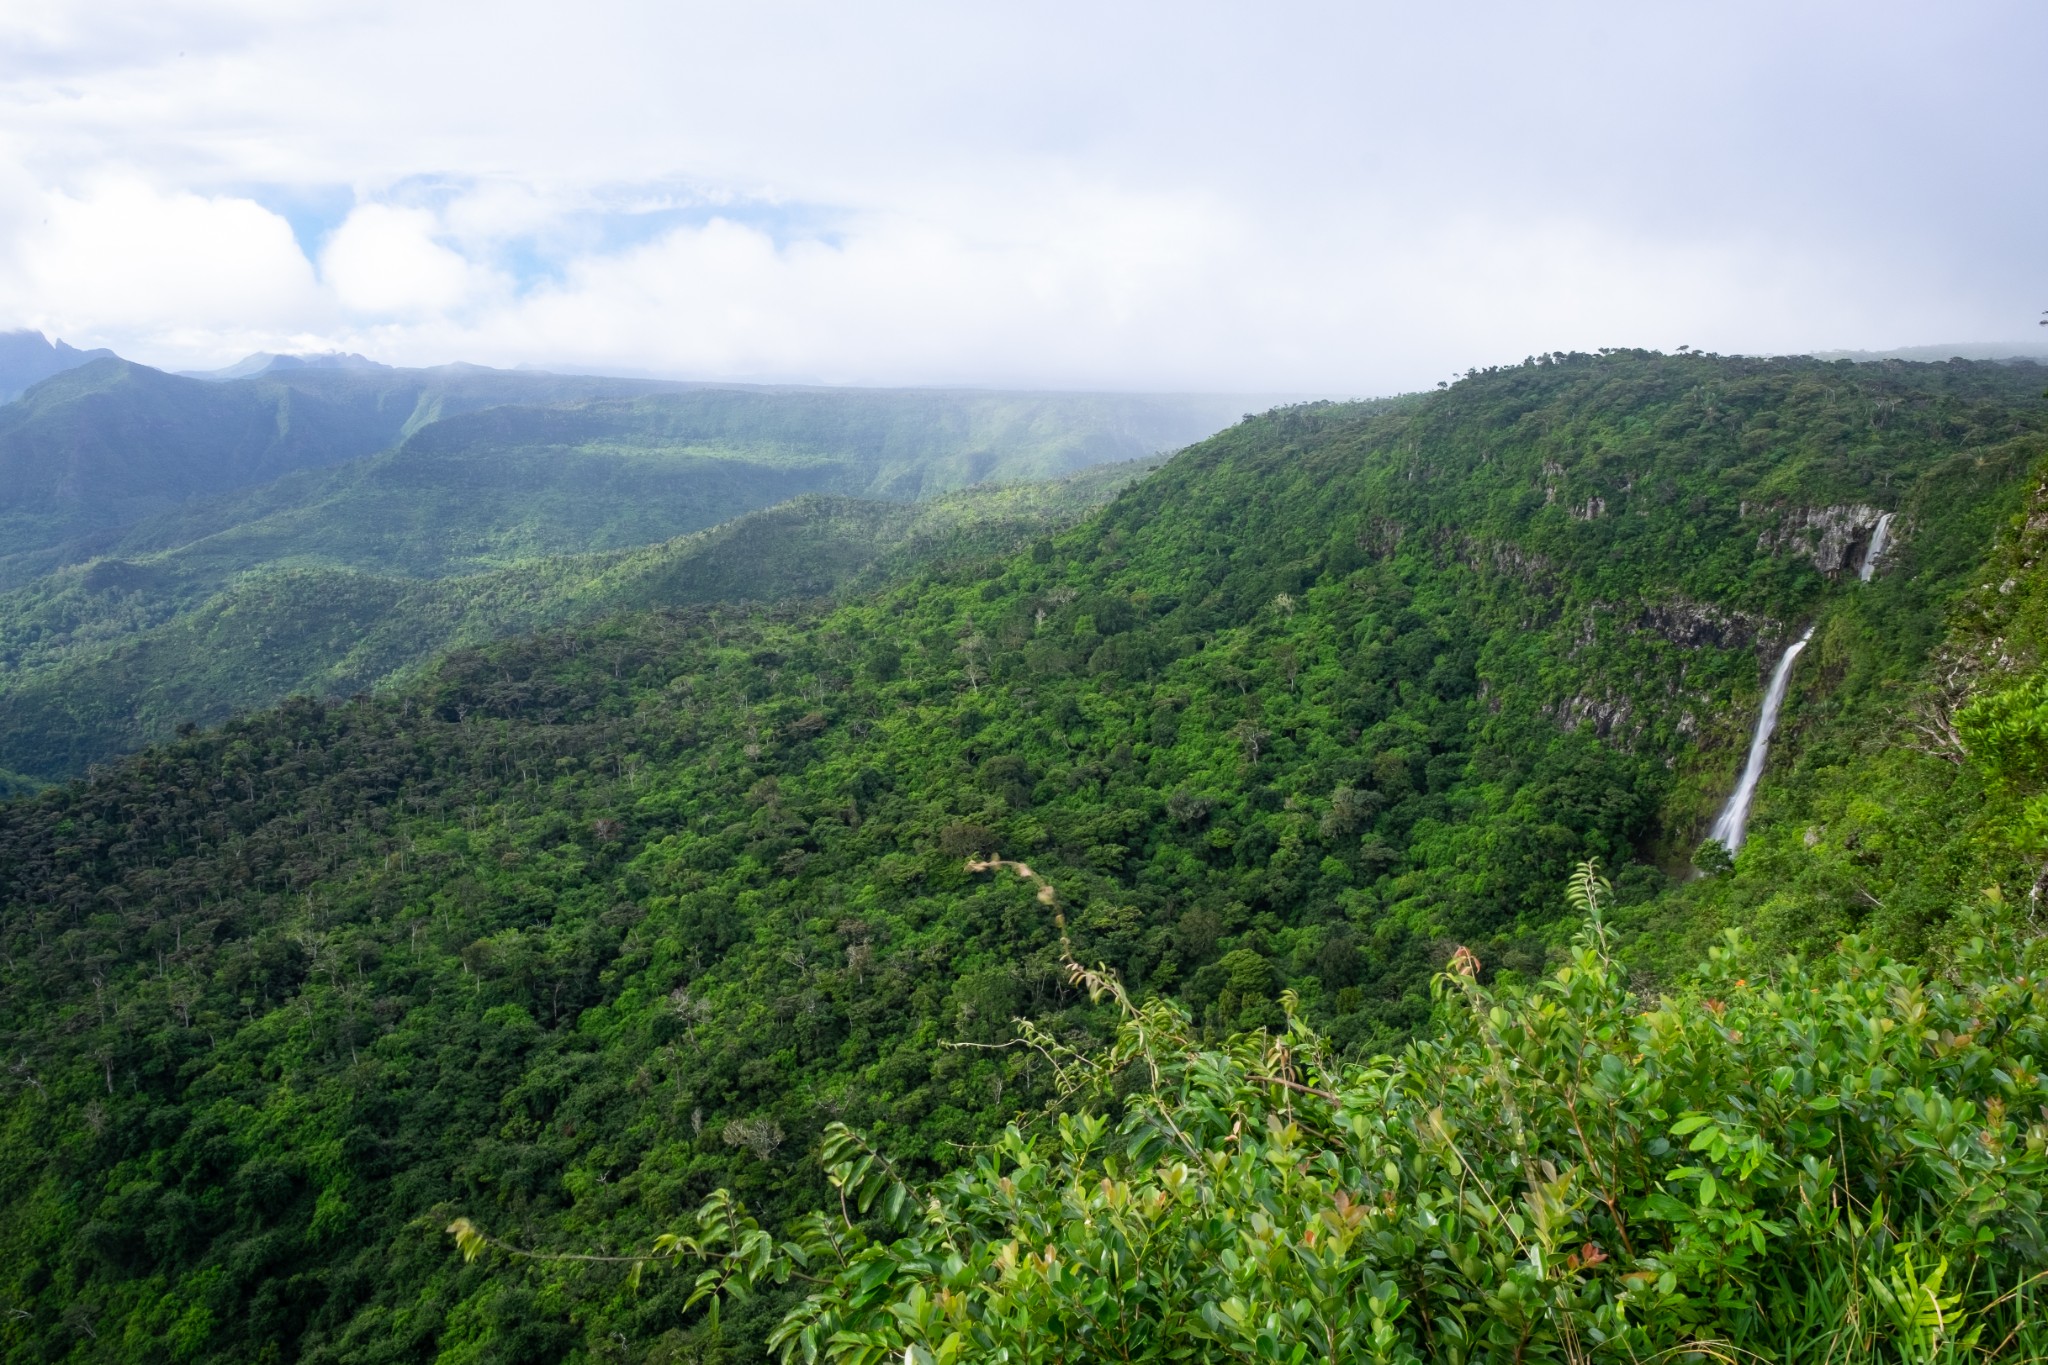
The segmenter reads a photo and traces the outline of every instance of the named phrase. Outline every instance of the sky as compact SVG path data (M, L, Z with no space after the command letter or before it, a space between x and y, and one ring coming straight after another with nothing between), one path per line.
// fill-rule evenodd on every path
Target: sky
M1378 395L1536 352L1630 345L1754 354L1986 341L2039 345L2048 282L2048 103L2042 98L2048 5L1992 2L1450 4L867 3L345 0L7 0L0 8L0 327L26 327L172 369L225 365L253 351L349 350L396 365L465 361L721 380Z

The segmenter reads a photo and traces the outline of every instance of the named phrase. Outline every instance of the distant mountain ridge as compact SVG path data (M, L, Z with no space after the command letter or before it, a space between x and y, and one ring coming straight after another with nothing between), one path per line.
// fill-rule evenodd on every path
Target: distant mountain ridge
M1914 362L1937 363L1953 359L1980 361L2048 360L2048 345L2036 340L2029 341L1950 343L1906 346L1887 350L1831 350L1813 352L1815 358L1828 361L1847 359L1861 364L1888 360Z
M0 713L0 771L55 778L167 733L178 722L271 703L298 689L353 691L449 646L653 599L620 593L601 557L660 545L805 496L918 503L984 484L1057 479L1182 447L1228 424L1257 398L739 387L448 366L406 371L351 357L276 358L241 378L196 380L106 356L49 378L0 411ZM714 560L690 549L661 580L670 601L817 591L844 575L793 572L805 557L778 540L777 563L708 580ZM929 525L876 508L818 523L821 551L866 562ZM393 648L358 648L369 623Z
M0 403L12 402L39 381L98 359L114 357L114 352L105 349L79 350L60 340L52 342L39 331L24 329L0 333Z
M288 695L348 696L408 678L449 651L619 612L712 603L764 603L830 596L942 558L1010 551L1073 523L1157 465L1138 461L1091 470L1065 480L979 487L917 503L809 495L694 533L645 547L530 559L466 577L422 578L292 563L240 573L215 593L175 556L144 564L106 558L0 598L0 799L9 793L8 780L60 776L171 736L182 722L213 723Z
M254 376L281 369L300 369L389 370L394 367L370 360L358 353L329 352L289 354L256 352L229 366L211 370L189 370L175 372L181 377L221 382Z
M57 374L0 413L0 586L116 549L121 531L157 517L191 515L204 500L398 449L420 434L441 472L465 479L457 500L519 492L496 461L502 451L524 451L528 477L571 483L568 457L599 458L606 469L718 458L776 470L773 489L696 499L709 509L663 520L659 508L623 508L625 515L651 515L660 524L611 545L659 541L809 490L913 498L991 478L1061 477L1085 467L1177 449L1214 431L1263 400L1224 395L1010 394L968 391L746 388L455 366L416 370L351 364L292 364L227 381L192 380L108 356ZM325 496L309 484L279 491L281 497ZM598 546L556 541L548 552L573 552ZM467 424L425 435L426 428L467 416ZM943 454L943 474L915 472ZM281 511L274 497L251 516Z
M294 367L224 383L188 379L108 355L57 373L0 410L0 541L11 555L43 550L126 526L199 498L267 482L297 470L333 466L389 447L440 416L508 402L555 402L646 391L646 382L466 371L368 371Z

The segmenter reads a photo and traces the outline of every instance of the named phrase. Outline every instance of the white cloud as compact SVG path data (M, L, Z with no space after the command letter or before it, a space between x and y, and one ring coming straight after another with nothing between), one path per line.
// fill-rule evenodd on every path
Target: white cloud
M2038 253L2048 182L2012 171L2048 158L2027 62L2048 35L2048 12L2018 0L1945 8L1829 0L1801 10L1737 0L1710 13L1587 1L1449 9L1390 4L940 6L927 4L712 3L338 0L284 7L234 0L24 0L0 36L0 320L44 323L169 363L200 363L258 336L303 336L401 361L551 362L765 379L1246 386L1385 391L1539 349L1630 343L1753 351L2024 335L2048 296L2048 260ZM349 210L299 227L320 251L317 274L267 209L302 193ZM118 282L91 274L88 238L127 262ZM45 232L46 206L67 206L75 231Z
M1364 393L1424 385L1469 365L1516 360L1533 351L1652 341L1750 352L1810 346L1810 318L1825 311L1865 329L1884 324L1881 307L1857 316L1843 305L1858 283L1838 261L1782 261L1768 243L1707 241L1642 244L1583 220L1462 221L1295 233L1276 258L1274 235L1222 205L1079 194L1038 204L1042 222L1019 209L980 234L921 219L877 215L848 222L839 240L778 242L766 232L728 219L676 230L630 250L579 257L560 281L493 304L470 317L388 329L360 343L420 364L457 354L499 364L525 360L728 378L867 383L1001 381L1052 386L1136 385ZM1938 307L1939 300L1891 298L1902 314ZM1685 334L1664 336L1677 317Z
M55 189L17 199L5 279L16 310L25 320L74 336L135 335L290 328L319 315L323 305L311 271L285 220L247 199L158 190L136 179L109 179L74 193Z
M354 313L407 320L459 312L476 302L497 284L490 274L436 239L438 223L430 211L371 203L356 208L333 233L321 253L321 275L342 307Z

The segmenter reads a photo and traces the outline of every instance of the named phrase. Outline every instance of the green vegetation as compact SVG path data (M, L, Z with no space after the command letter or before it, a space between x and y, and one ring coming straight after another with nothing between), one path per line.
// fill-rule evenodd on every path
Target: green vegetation
M1941 950L1957 901L1976 891L2034 909L2047 888L2042 793L2048 786L2039 685L2048 646L2048 465L2012 466L1996 452L1959 453L1928 482L1941 492L1921 514L1954 526L1946 549L1924 538L1911 563L1902 563L1832 607L1801 666L1784 754L1774 762L1773 818L1754 832L1732 874L1684 886L1645 916L1638 957L1675 963L1717 927L1752 926L1781 946L1819 953L1845 934L1861 933L1908 957Z
M50 781L171 734L178 723L211 721L300 692L343 696L448 648L648 602L706 600L684 569L704 559L700 547L672 547L658 564L620 563L615 552L662 543L801 496L842 498L806 507L821 539L819 572L765 564L740 596L759 600L789 582L833 586L841 575L822 566L880 555L894 534L930 539L932 531L884 509L848 510L844 497L914 501L986 484L1068 477L1083 469L1150 456L1208 434L1238 411L1227 397L719 388L472 369L290 368L208 383L105 358L58 375L0 414L0 766ZM646 596L660 579L677 588L667 600Z
M324 467L381 451L437 419L505 403L552 404L641 392L658 386L646 382L512 373L457 366L433 370L286 370L222 384L178 377L108 356L60 372L0 409L0 580L9 583L117 542L119 530L147 517L175 511L192 499L266 483L293 471Z
M902 391L665 388L675 391L544 405L528 402L423 418L417 411L381 453L182 506L94 544L94 554L166 567L214 585L259 564L315 563L420 577L479 572L541 556L637 546L698 530L808 492L910 501L986 482L1065 477L1090 467L1153 455L1200 438L1231 419L1232 399ZM217 395L257 381L212 384L155 377Z
M446 651L627 609L829 596L900 574L916 563L1016 549L1079 518L1153 465L1128 461L1060 481L978 487L915 504L809 495L706 531L636 550L532 559L504 569L461 577L414 579L329 567L276 567L240 575L222 592L182 606L156 575L169 572L107 559L0 600L0 659L11 655L14 680L0 689L0 754L46 781L172 736L181 725L216 722L287 695L348 696L400 680Z
M1241 410L1230 397L727 388L448 366L432 370L285 368L225 382L197 381L106 357L56 375L0 411L0 584L19 585L62 565L101 556L131 559L210 542L195 561L219 572L295 557L417 576L499 566L517 558L651 543L810 491L909 499L989 480L1045 479L1176 448L1213 431Z
M0 332L0 403L10 402L35 383L71 368L113 354L104 350L81 351L61 341L52 343L40 332L29 330Z
M1470 1323L1471 1359L1510 1359L1488 1333L1529 1327L1525 1359L1561 1358L1556 1297L1639 1349L1696 1330L1791 1351L1798 1326L1855 1306L1864 1357L1899 1359L1921 1287L1984 1327L1980 1357L2030 1310L2021 1298L1995 1303L2040 1251L2022 1240L2039 1054L2035 951L1965 916L2021 921L2042 858L2024 815L2043 793L2035 498L2048 451L2038 370L1979 364L1865 367L1633 353L1550 358L1389 404L1296 407L1244 422L1169 462L1098 513L1023 549L969 544L882 567L839 603L659 607L463 651L374 697L244 715L0 809L0 1341L12 1359L451 1361L754 1359L809 1288L768 1284L715 1322L689 1275L535 1258L465 1263L438 1231L459 1216L517 1249L643 1257L719 1188L780 1242L840 1207L826 1170L885 1152L908 1186L938 1183L963 1225L997 1236L987 1185L1033 1151L1044 1181L1115 1175L1149 1198L1154 1155L1108 1145L1156 1110L1129 1021L1152 1020L1163 1095L1249 1117L1229 1150L1319 1155L1275 1228L1307 1227L1311 1181L1342 1182L1363 1230L1420 1238L1449 1178L1408 1118L1442 1107L1503 1213L1529 1184L1520 1154L1541 1154L1556 1204L1523 1205L1521 1228L1454 1212L1472 1264L1393 1244L1363 1254L1392 1288L1328 1299L1367 1352L1444 1351L1440 1320ZM1781 645L1810 619L1822 624L1803 660L1752 830L1724 875L1686 881L1692 846L1733 779L1764 675ZM1634 1005L1554 890L1581 860L1615 870L1605 915L1631 971ZM936 1351L944 1265L911 1271L894 1318ZM1590 1157L1546 1096L1625 1086ZM1786 1246L1833 1247L1838 1277L1772 1279L1782 1257L1737 1255L1784 1222ZM1114 1076L1109 1097L1064 1088L1014 1019ZM1857 584L1859 506L1896 511L1897 546L1873 584ZM1484 962L1485 1009L1431 998L1455 946ZM1066 925L1014 878L969 874L970 859L1024 858L1059 888ZM1236 1217L1261 1179L1226 1160L1187 1187ZM1762 955L1686 976L1722 929L1745 926ZM1066 960L1107 964L1140 1013L1089 997ZM1219 1352L1237 1327L1181 1305L1188 1347ZM1829 1095L1857 1092L1831 1158L1812 1145ZM1523 1272L1501 1248L1553 1233L1565 1261ZM885 1189L859 1234L893 1266ZM1373 1110L1385 1127L1355 1134L1352 1097L1402 1088ZM1233 1037L1294 1038L1297 1072ZM1525 1138L1492 1098L1508 1066ZM1275 1091L1252 1075L1294 1078L1339 1100ZM1176 1261L1188 1285L1238 1271ZM1246 1322L1296 1311L1245 1299Z
M693 1297L719 1306L792 1285L805 1295L769 1336L784 1360L911 1361L1233 1360L1354 1362L1698 1358L1938 1362L2045 1358L2048 1174L2047 1081L2036 1062L2048 1040L2048 944L1977 924L1946 979L1876 956L1851 939L1821 964L1765 962L1739 933L1656 1003L1630 991L1598 913L1605 885L1589 865L1574 878L1575 900L1592 916L1564 963L1537 986L1480 987L1476 958L1453 958L1429 1035L1396 1057L1348 1064L1290 1010L1284 1027L1206 1047L1187 1013L1163 999L1134 1004L1112 978L1069 963L1073 980L1118 1006L1115 1042L1090 1056L1027 1024L1023 1038L1056 1075L1057 1115L1006 1130L953 1175L917 1185L844 1125L828 1128L820 1152L838 1202L807 1216L784 1242L723 1190L630 1270L635 1282L670 1259L693 1271ZM471 1260L494 1249L484 1230L461 1218L449 1228Z

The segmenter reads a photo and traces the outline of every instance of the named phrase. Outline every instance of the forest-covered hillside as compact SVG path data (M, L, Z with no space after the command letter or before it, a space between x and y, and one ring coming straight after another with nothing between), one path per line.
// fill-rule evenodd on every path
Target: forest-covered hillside
M53 342L36 330L0 331L0 403L10 402L34 384L64 371L113 354L103 349L79 350L60 340Z
M0 772L46 781L243 707L273 704L295 690L345 695L426 654L640 600L613 595L610 553L657 544L802 496L918 501L977 485L1053 479L1178 448L1232 421L1242 409L1231 397L735 388L451 367L276 366L223 382L175 376L109 357L62 372L0 410L0 712ZM879 543L902 518L878 509L860 538ZM403 646L357 645L362 633L402 636ZM774 570L747 597L774 590Z
M222 384L190 379L105 355L37 382L19 399L0 407L0 580L17 583L25 576L120 545L119 530L202 498L269 482L290 472L324 467L381 451L433 420L507 403L545 405L638 393L660 386L644 381L518 373L455 365L432 370L281 369Z
M1747 924L1773 948L1829 948L1847 927L1909 960L1949 953L1968 912L2025 904L2044 850L2024 836L2043 784L2038 663L2046 374L2032 365L1879 365L1616 352L1546 357L1409 400L1275 410L1201 443L1066 532L921 563L836 604L661 606L459 653L387 695L250 714L0 809L5 1117L0 1132L0 1338L14 1360L747 1360L801 1293L787 1284L707 1317L686 1273L638 1277L605 1262L465 1261L439 1230L460 1215L517 1248L640 1253L723 1186L776 1229L836 1201L816 1158L839 1123L892 1154L906 1180L961 1166L1006 1123L1056 1097L1045 1054L1008 1044L1019 1015L1065 1047L1106 1045L1119 1015L1076 985L1062 953L1109 965L1134 997L1177 1000L1194 1047L1297 1020L1355 1060L1429 1026L1431 980L1461 945L1484 967L1473 987L1507 992L1561 963L1577 917L1558 890L1575 863L1598 857L1614 875L1607 921L1646 991L1728 924ZM1696 840L1733 779L1769 666L1814 621L1752 830L1733 871L1690 881ZM965 867L991 854L1028 860L1058 901ZM1856 574L1881 511L1897 536L1869 584ZM1481 1009L1473 1064L1505 1066ZM1116 1071L1109 1103L1143 1082Z
M636 545L701 528L807 490L906 499L992 479L1046 478L1180 447L1230 421L1244 408L1233 397L743 388L452 366L430 369L275 367L224 383L173 375L108 356L45 379L0 414L0 584L12 585L101 555L131 560L205 542L209 564L242 569L291 555L410 575L498 565L513 557Z
M1129 460L1062 480L984 485L915 503L809 494L704 531L636 549L535 557L484 573L419 579L321 564L267 568L234 575L218 592L193 591L174 558L147 566L107 559L0 598L0 651L14 676L0 688L0 755L22 773L46 780L78 772L196 723L212 723L288 696L345 697L384 686L451 650L628 609L821 597L902 572L914 562L1014 548L1070 524L1153 466Z

